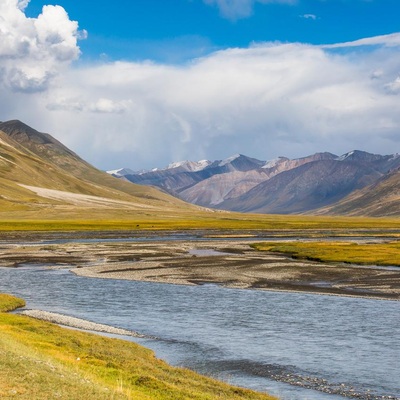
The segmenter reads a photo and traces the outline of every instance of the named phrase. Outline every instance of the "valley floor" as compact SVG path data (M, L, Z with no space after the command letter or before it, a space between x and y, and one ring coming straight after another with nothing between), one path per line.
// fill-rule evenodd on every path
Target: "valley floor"
M26 246L18 242L3 243L0 258L0 265L5 267L38 266L48 268L69 268L74 273L80 276L99 278L136 280L189 285L215 284L233 288L307 292L321 294L400 300L400 267L386 267L339 263L327 263L293 259L285 255L254 250L249 244L256 242L258 238L206 237L191 237L183 235L172 239L168 237L149 237L142 239L123 238L116 232L108 234L108 239L102 241L87 239L77 236L66 240L32 243ZM374 240L369 237L347 240L362 242ZM286 240L295 241L296 237L284 238L280 237L279 241Z

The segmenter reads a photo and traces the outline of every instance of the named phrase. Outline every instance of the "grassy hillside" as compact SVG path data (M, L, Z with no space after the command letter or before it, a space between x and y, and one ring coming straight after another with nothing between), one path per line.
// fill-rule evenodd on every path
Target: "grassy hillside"
M71 400L136 399L167 399L171 400L188 399L233 399L274 400L270 396L231 386L184 369L172 367L156 358L153 352L133 343L63 328L50 323L35 320L25 316L5 314L4 311L23 306L23 301L12 296L0 294L0 398L5 399L53 400L58 398Z
M176 199L153 188L133 184L116 179L106 173L96 169L49 135L38 132L19 121L11 121L0 124L0 185L1 189L0 198L0 204L1 210L13 211L18 210L31 210L45 214L51 206L66 205L70 208L77 205L75 201L60 193L58 197L52 197L27 188L27 186L57 190L61 192L100 197L114 201L107 205L105 200L103 205L110 209L118 209L122 208L158 210L167 209L195 209L195 207ZM91 204L85 204L81 201L78 205L83 205L90 208Z

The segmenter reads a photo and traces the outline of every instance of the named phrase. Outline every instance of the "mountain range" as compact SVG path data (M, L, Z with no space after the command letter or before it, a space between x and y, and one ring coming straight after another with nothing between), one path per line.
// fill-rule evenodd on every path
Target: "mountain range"
M118 178L138 184L157 187L185 201L202 206L224 210L253 213L297 214L302 213L383 216L400 216L400 154L382 155L355 150L339 156L329 153L318 153L302 158L292 159L281 157L268 161L264 161L238 154L223 160L211 161L207 160L175 162L162 169L135 172L126 168L107 172Z
M49 134L40 132L17 120L0 122L0 212L4 218L11 216L10 211L24 212L24 218L37 218L40 214L50 218L67 218L72 215L90 218L123 218L128 215L154 219L154 216L173 217L207 211L203 207L225 210L258 213L400 216L400 154L379 155L355 150L340 156L329 153L318 153L298 159L279 157L273 160L264 161L238 154L223 160L211 161L207 160L176 162L162 169L154 169L150 171L133 171L126 168L106 173L95 168Z

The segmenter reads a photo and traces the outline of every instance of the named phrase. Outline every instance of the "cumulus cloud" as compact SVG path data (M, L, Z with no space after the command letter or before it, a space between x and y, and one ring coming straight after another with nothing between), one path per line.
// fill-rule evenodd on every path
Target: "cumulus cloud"
M319 151L328 151L340 154L356 148L372 152L391 153L398 142L400 128L399 75L400 56L397 45L400 34L375 37L336 46L347 51L334 51L330 48L296 43L262 43L246 48L225 49L177 66L145 62L102 62L77 66L69 63L79 55L77 23L70 21L64 10L57 8L44 9L40 17L30 20L22 13L23 3L16 0L4 0L0 5L0 88L1 120L19 118L38 129L52 134L83 157L100 168L111 169L124 166L136 169L161 167L177 160L218 159L241 153L262 159L271 159L278 156L299 157ZM367 44L374 44L363 52L358 49Z
M206 4L210 5L214 5L218 7L222 16L226 18L234 20L247 17L251 15L253 11L254 4L257 3L265 4L274 3L289 4L293 4L297 2L297 0L203 0Z
M394 95L398 93L398 52L387 48L375 49L370 53L360 52L337 54L318 46L299 44L265 43L248 48L223 50L195 60L184 66L170 66L152 63L117 62L71 70L63 76L64 82L48 93L46 106L53 112L46 116L48 125L54 120L54 129L80 147L82 140L80 132L91 138L91 145L85 148L91 161L106 167L126 166L136 168L162 166L172 161L184 159L221 158L238 152L261 158L272 158L278 155L299 156L318 151L344 152L356 148L378 152L391 152L393 144L388 140L400 129L400 105ZM67 121L64 129L60 126L60 120ZM106 161L113 158L118 159L118 164Z
M51 79L55 77L62 68L79 57L80 52L77 42L79 34L77 22L70 20L65 10L59 6L44 6L41 14L36 18L27 18L23 12L29 2L28 0L2 0L0 4L0 53L1 73L0 78L6 86L15 91L28 92L39 92L47 89Z
M28 5L30 1L31 0L18 0L17 5L17 6L20 10L24 11L25 9Z

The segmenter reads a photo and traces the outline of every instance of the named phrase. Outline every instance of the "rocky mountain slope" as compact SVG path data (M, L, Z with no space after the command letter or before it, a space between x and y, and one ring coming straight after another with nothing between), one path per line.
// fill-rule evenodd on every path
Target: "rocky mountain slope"
M345 163L337 160L324 160L311 162L291 170L283 172L264 182L237 198L227 200L220 204L219 208L245 212L268 213L303 213L335 202L343 198L354 190L374 182L381 176L375 169L366 166L362 168L356 163L349 162Z
M377 217L391 216L396 217L400 216L400 169L396 169L386 174L373 184L361 190L355 191L345 198L331 206L318 210L318 214L327 214L360 216L367 215Z
M174 209L191 207L189 205L154 188L132 184L115 178L93 167L50 135L38 131L17 120L0 122L0 205L1 211L14 210L28 210L37 211L62 209L64 213L68 213L69 208L64 206L79 207L100 207L130 209Z
M207 160L203 160L198 162L184 161L186 162L173 163L164 169L154 169L149 171L132 174L124 174L123 177L131 182L140 184L157 186L185 200L185 196L179 196L179 193L211 177L232 172L246 172L261 168L264 162L241 155L235 155L226 160L222 160L212 162ZM117 174L113 176L122 176Z
M329 153L318 153L298 159L290 159L283 157L268 161L262 161L242 155L236 155L225 160L175 163L163 169L134 173L115 175L136 183L157 186L186 201L203 206L234 211L264 213L311 213L322 207L321 213L358 213L352 208L360 208L359 215L373 215L373 207L364 212L361 205L366 197L335 209L333 205L364 188L389 180L390 172L400 167L400 158L398 154L384 156L355 150L340 156ZM396 211L400 216L400 208ZM375 185L373 191L378 190ZM397 178L391 178L394 182Z

